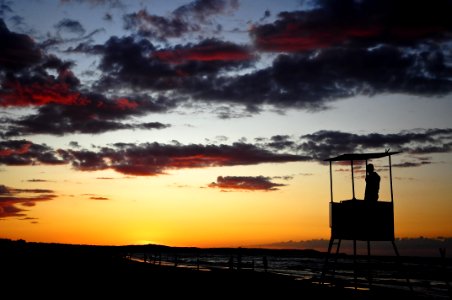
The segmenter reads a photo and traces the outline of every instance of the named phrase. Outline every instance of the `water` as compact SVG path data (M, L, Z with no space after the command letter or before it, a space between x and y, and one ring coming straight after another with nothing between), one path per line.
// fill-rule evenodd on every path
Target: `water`
M414 292L419 295L437 299L449 299L446 278L452 274L452 268L443 264L439 259L429 258L406 258L400 263L396 263L396 257L373 257L369 260L365 257L358 257L354 265L352 256L343 255L334 263L334 259L330 259L325 278L325 284L339 284L347 288L355 288L355 274L358 289L370 289L369 278L372 286L376 286L409 290L408 278ZM197 269L201 271L209 271L213 269L231 269L230 261L232 256L233 264L232 268L236 270L239 268L238 261L241 260L240 269L261 272L265 271L263 257L267 256L268 266L267 271L292 277L298 280L306 280L319 283L325 262L323 254L311 256L299 255L275 254L267 255L259 254L239 255L237 251L232 252L230 250L223 253L216 251L210 252L206 251L188 252L146 253L146 262L170 266ZM144 261L145 253L138 253L133 255L134 260Z

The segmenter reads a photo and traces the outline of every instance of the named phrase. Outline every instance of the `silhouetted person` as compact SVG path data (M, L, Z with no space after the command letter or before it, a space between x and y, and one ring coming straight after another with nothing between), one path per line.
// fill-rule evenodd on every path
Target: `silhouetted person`
M366 169L366 179L365 177L366 183L364 200L375 201L377 201L379 197L380 177L374 170L374 165L372 164L367 164Z
M267 272L268 268L268 263L267 256L264 256L263 259L263 267L265 272Z

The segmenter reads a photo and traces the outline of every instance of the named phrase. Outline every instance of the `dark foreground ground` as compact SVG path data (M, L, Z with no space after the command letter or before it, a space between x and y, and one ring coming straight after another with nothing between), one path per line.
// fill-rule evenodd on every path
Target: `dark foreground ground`
M292 277L272 273L258 272L247 270L221 270L201 271L171 266L162 266L134 261L124 258L124 253L115 248L53 245L34 245L26 242L20 245L3 243L0 247L0 268L2 292L2 299L31 298L47 299L54 298L65 299L80 298L87 299L100 298L104 299L108 297L132 299L223 299L227 297L243 298L308 299L430 299L423 296L413 294L407 289L394 289L374 288L370 290L359 290L322 286L308 281L296 280Z

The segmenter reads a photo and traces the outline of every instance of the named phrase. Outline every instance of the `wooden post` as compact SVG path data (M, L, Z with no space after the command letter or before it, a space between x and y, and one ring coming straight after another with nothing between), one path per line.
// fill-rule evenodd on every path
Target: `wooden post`
M354 175L353 160L351 160L351 168L352 184L352 188L353 198L351 199L355 199L355 194L354 179Z
M330 202L333 202L333 186L332 171L332 161L329 161L330 165Z

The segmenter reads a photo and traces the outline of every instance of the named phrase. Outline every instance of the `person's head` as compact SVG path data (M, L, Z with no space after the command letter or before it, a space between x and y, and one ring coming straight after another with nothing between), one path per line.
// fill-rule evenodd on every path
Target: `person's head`
M374 171L374 165L370 163L371 164L367 164L366 169L367 173L370 173Z

